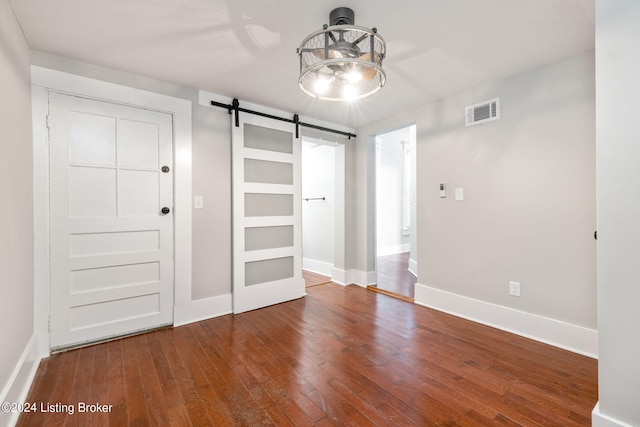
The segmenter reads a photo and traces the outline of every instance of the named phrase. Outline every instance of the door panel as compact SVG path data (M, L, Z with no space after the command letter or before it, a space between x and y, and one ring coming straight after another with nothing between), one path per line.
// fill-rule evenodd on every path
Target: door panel
M243 114L240 118L240 127L233 127L233 216L234 224L233 239L234 245L233 310L238 313L302 297L306 294L302 277L300 167L300 141L294 137L293 125L262 117Z
M173 323L173 215L161 213L161 207L173 208L172 145L172 116L168 114L76 97L51 93L49 106L50 150L51 299L51 349L59 349ZM169 173L162 173L161 166L170 166Z

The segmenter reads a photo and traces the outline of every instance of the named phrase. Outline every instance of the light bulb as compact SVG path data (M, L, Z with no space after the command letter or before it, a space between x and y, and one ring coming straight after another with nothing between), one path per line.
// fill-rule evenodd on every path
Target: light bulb
M361 73L355 70L352 70L346 74L346 78L349 82L353 83L357 83L363 79L363 77Z
M343 89L343 99L348 101L353 100L357 97L357 92L356 88L350 85L345 85Z
M322 94L326 93L329 88L330 84L330 81L326 77L318 76L315 81L314 88L316 94Z

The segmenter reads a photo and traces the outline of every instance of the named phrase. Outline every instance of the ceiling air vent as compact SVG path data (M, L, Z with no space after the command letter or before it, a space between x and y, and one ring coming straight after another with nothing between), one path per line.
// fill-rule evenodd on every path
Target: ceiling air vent
M465 123L467 127L470 126L498 119L500 118L500 105L499 98L494 98L494 99L482 102L465 108Z

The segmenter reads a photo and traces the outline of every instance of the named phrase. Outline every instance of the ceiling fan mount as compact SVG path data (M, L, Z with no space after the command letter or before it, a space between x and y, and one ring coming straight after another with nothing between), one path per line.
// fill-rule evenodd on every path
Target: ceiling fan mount
M330 20L329 21L331 26L340 25L355 25L355 14L353 10L347 7L340 7L331 11L330 16Z

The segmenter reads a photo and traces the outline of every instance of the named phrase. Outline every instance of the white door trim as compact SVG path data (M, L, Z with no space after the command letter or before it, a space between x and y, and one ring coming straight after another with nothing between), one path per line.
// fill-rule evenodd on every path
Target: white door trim
M191 101L48 69L36 66L31 66L33 123L34 247L34 328L38 336L38 348L41 355L46 356L49 352L48 322L49 314L49 166L47 120L48 104L48 91L77 95L141 108L145 108L172 114L174 118L174 189L175 281L174 312L181 306L191 303L192 219L191 205L192 193L192 128Z

